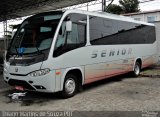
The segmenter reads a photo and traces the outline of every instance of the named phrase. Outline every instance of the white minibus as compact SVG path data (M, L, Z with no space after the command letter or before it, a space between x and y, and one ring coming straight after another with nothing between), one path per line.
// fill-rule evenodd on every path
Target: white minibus
M140 73L141 69L157 63L157 44L156 40L155 27L153 24L137 21L127 17L103 13L90 12L78 10L69 10L61 11L54 11L37 14L25 19L16 32L8 49L5 55L4 64L4 78L5 82L19 90L28 90L42 92L60 92L66 98L74 96L79 89L84 85L93 82L125 73L131 72L137 77Z

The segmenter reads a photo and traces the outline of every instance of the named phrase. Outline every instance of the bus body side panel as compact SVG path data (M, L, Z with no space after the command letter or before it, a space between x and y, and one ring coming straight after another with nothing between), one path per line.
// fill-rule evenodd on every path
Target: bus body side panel
M87 53L91 53L90 58L89 65L88 63L85 67L85 84L95 81L99 80L113 76L125 73L132 70L133 62L134 58L133 57L133 53L132 55L131 48L128 46L124 46L126 47L119 45L103 45L99 46L89 46L88 49L89 52ZM95 54L96 51L96 56Z
M149 53L151 53L147 55L142 57L142 68L144 68L152 65L157 63L158 62L157 51L157 41L153 42L155 43L149 45L148 47L144 48L144 52Z
M128 59L127 62L128 60L127 64L126 61L126 59L122 60L118 60L106 62L105 65L106 67L105 72L105 76L101 77L97 76L99 74L95 74L95 76L91 75L95 72L92 72L97 70L95 66L94 68L94 65L88 66L85 67L86 75L85 84L86 84L96 81L107 78L115 76L126 73L130 71L132 71L133 63L134 59L132 58L133 59Z
M114 76L125 73L131 71L133 71L134 65L137 59L141 59L142 61L142 68L147 67L156 63L157 62L156 55L156 42L153 44L145 44L127 45L115 45L97 46L90 46L88 50L90 50L91 51L87 53L97 52L97 56L94 58L90 59L89 63L85 67L85 82L86 84L91 82L106 78ZM105 49L106 52L105 57L103 57L101 56ZM105 76L103 72L103 71L105 71ZM114 51L114 55L113 53Z
M135 58L139 57L140 58L142 59L142 66L140 67L144 68L152 65L157 63L158 62L157 57L157 42L156 40L153 44L149 44L137 45L137 49L136 47L135 50L136 54L135 52Z

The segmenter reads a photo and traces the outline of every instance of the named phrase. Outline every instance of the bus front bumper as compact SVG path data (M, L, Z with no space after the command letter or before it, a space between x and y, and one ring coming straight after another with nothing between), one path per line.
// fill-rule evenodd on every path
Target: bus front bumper
M33 77L32 77L29 75L24 75L26 76L19 74L10 74L8 71L7 73L4 69L3 77L4 75L4 81L10 85L16 87L16 86L21 87L25 90L28 90L42 92L55 92L55 73L56 72L52 71L49 73L43 76Z

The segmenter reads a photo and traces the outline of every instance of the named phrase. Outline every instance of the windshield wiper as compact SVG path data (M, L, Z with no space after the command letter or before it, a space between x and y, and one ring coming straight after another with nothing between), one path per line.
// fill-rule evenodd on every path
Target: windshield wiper
M38 53L43 55L43 62L45 58L45 53L44 53L41 51L39 49L36 45L35 48L36 48ZM40 70L41 68L43 63L42 61L42 65L41 63Z
M41 52L37 46L34 47L36 48L38 53L40 54L44 54L42 51Z

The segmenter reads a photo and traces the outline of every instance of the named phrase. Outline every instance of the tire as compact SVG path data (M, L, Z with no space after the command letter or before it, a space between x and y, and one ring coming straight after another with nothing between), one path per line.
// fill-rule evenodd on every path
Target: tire
M61 94L63 98L68 98L73 97L76 93L78 88L77 77L76 76L72 74L67 74L69 75L66 75L63 86L63 92L62 90Z
M135 64L133 73L134 77L138 77L140 74L141 68L141 64L140 66L139 62L136 62Z

